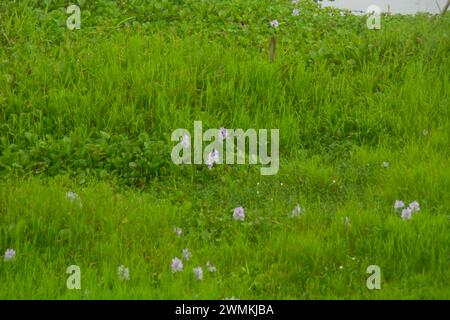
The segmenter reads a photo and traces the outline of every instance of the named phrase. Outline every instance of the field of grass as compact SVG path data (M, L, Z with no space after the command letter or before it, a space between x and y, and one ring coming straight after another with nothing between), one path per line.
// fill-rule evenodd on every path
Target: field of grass
M315 299L450 299L450 14L440 18L427 15L382 17L382 30L368 30L365 17L319 8L314 1L302 1L296 6L289 0L74 1L81 7L81 29L69 31L66 27L68 1L9 0L0 2L0 253L15 249L14 259L0 259L0 299ZM210 171L206 165L173 165L171 133L178 128L192 129L197 119L206 128L280 129L280 166L277 175L261 176L259 165L216 165ZM66 267L77 264L81 271L81 290L68 290ZM421 210L405 220L394 206L395 200L420 203ZM381 268L381 290L369 290L366 286L370 264ZM273 33L276 38L276 58L271 64L267 49ZM245 221L233 220L233 209L243 206ZM183 259L183 271L171 272L173 258ZM129 268L129 280L119 279L118 266ZM199 281L192 270L201 265L204 279ZM303 210L298 217L291 214L298 203ZM279 28L270 28L270 20L278 19ZM188 260L182 256L186 247L193 256ZM207 261L216 267L216 272L208 272ZM294 8L299 8L299 16L291 15ZM173 229L182 228L180 236Z

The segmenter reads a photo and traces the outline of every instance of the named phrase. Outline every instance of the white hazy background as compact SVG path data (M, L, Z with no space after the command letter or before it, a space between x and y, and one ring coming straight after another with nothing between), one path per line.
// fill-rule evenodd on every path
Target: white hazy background
M439 13L439 10L436 4L437 2L442 10L447 0L336 0L333 2L327 1L323 1L323 6L332 6L338 8L353 10L364 11L371 5L375 5L379 6L382 12L388 12L388 3L390 6L391 13L409 14L413 14L417 12L422 12Z

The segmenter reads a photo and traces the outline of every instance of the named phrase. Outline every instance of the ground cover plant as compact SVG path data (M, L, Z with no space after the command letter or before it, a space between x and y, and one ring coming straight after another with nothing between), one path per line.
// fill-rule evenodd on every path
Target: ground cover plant
M0 299L450 299L450 15L383 16L381 30L368 30L365 17L320 6L314 1L254 0L202 1L195 0L161 1L74 1L81 9L81 29L69 31L66 26L68 1L1 1L0 5L0 253ZM198 119L207 128L280 129L280 165L277 175L261 176L259 165L175 165L171 160L171 133L178 128L192 129ZM81 290L68 290L66 268L76 264L81 270ZM381 269L381 290L369 290L366 282L371 264ZM271 62L269 48L271 37L276 39L275 57Z

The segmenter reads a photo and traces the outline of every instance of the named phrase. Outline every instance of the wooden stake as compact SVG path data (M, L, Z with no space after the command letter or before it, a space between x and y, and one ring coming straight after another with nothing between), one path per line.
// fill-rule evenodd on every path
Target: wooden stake
M270 40L269 49L269 54L270 62L274 62L276 50L276 39L275 34L273 34Z

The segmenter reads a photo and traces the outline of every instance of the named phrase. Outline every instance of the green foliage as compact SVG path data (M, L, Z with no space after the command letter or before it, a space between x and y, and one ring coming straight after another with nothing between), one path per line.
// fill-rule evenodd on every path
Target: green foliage
M28 139L20 144L7 144L3 138L2 144L5 146L0 157L0 172L4 175L43 174L51 176L70 173L75 175L80 183L84 183L87 177L96 177L101 179L110 178L117 178L120 183L127 185L141 186L151 181L170 160L170 149L168 145L160 141L151 141L146 133L141 134L136 141L132 141L123 135L111 136L107 133L102 131L94 138L80 140L76 137L56 140L50 135L41 140L31 133L27 132L23 135Z
M147 298L220 299L225 297L278 299L357 298L449 298L449 288L450 128L450 14L440 19L423 13L415 16L382 16L382 30L367 30L365 17L318 6L315 1L300 1L300 16L292 16L293 4L288 0L163 0L73 1L81 7L81 30L66 29L67 8L71 1L0 0L0 254L9 247L18 251L15 263L0 262L0 298ZM275 176L260 176L257 166L177 166L170 161L171 133L178 128L193 129L193 121L202 120L204 128L280 129L280 172ZM82 266L83 291L66 291L64 269L73 263ZM392 208L394 200L419 201L423 211L404 222ZM383 272L382 291L368 291L365 286L367 265L379 264ZM187 246L194 255L183 274L171 274L169 262ZM217 274L207 274L203 282L196 282L190 269L211 260L218 270ZM130 266L132 281L123 284L117 280L117 265ZM232 210L244 205L247 219L241 223L231 219ZM276 35L276 59L270 64L267 49L272 35ZM297 220L288 217L298 202L305 211ZM64 195L71 189L79 194L80 202L68 200ZM183 227L183 236L177 239L172 227ZM281 23L276 30L268 24L275 18Z

